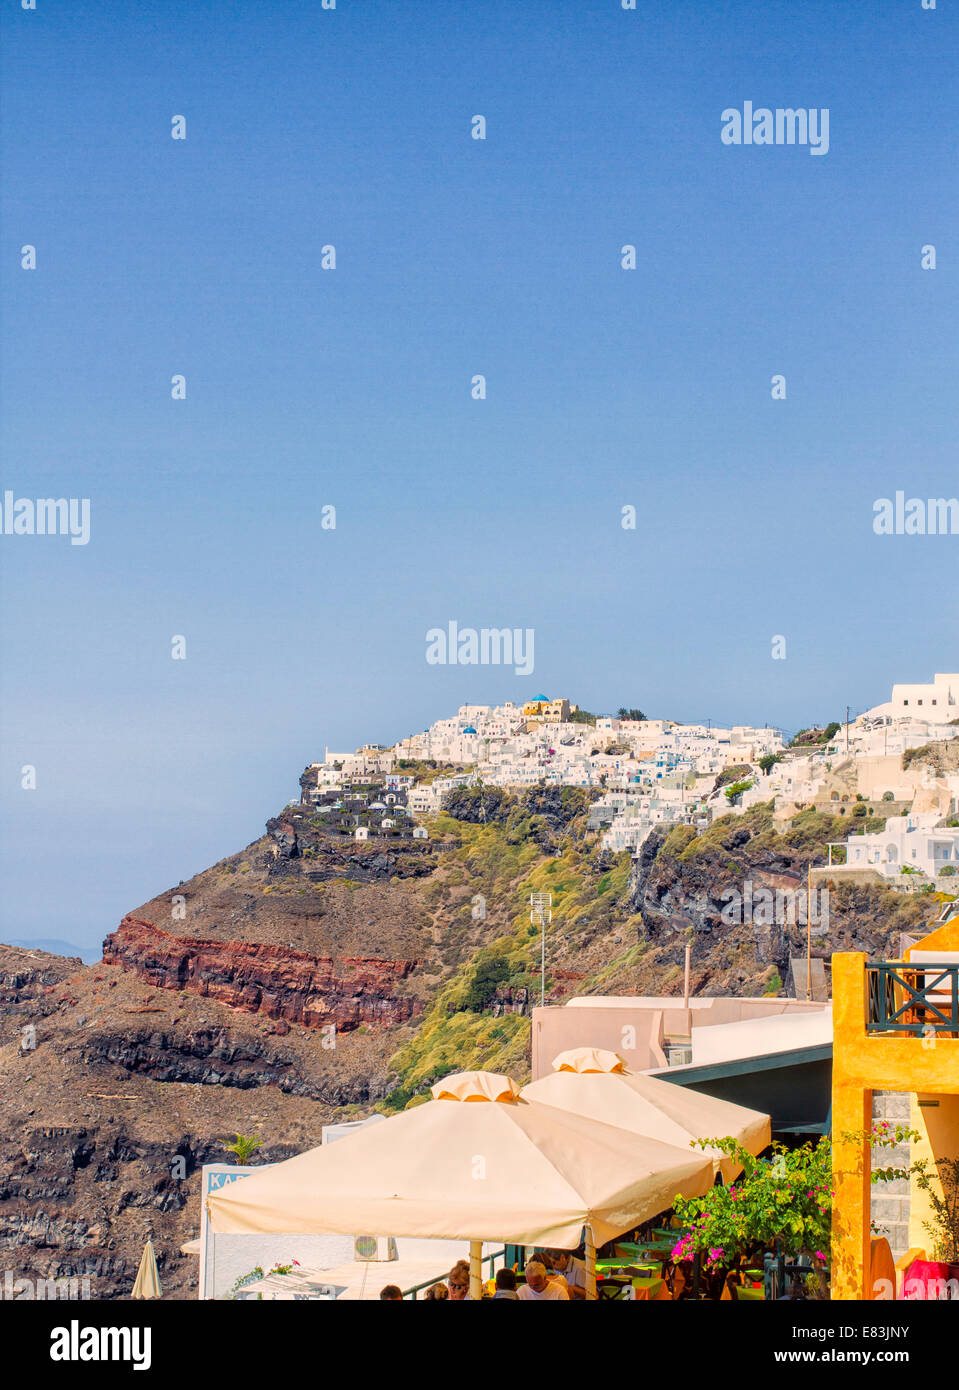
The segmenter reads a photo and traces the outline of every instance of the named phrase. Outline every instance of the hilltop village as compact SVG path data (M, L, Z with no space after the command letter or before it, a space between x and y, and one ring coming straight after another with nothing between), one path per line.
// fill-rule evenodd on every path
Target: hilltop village
M330 752L303 772L299 804L314 808L332 832L356 838L427 839L429 831L418 819L438 814L450 792L476 786L508 788L567 787L596 789L588 827L601 832L604 849L637 855L655 827L687 824L701 832L720 816L744 814L760 803L771 804L776 819L785 824L807 807L850 820L850 838L829 848L829 873L889 882L905 890L956 875L959 857L959 674L937 674L931 684L894 685L891 698L849 721L800 731L787 746L779 729L743 725L723 728L641 717L641 710L620 711L620 716L594 716L561 699L539 695L523 705L464 705L456 714L388 747L370 743L351 753ZM875 830L877 816L886 828Z

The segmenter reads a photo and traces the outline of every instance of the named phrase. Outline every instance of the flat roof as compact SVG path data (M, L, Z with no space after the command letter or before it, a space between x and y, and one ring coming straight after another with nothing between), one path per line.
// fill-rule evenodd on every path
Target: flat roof
M717 1002L727 1002L730 996L691 996L685 1005L682 996L604 996L591 996L577 996L566 1001L563 1007L613 1007L649 1009L685 1009L696 1010L707 1009ZM753 1004L763 1004L788 1005L786 1012L790 1012L798 1005L797 1012L809 1011L809 1001L763 996L745 996L738 1001ZM777 1013L768 1017L779 1017Z
M809 1054L806 1060L814 1060L813 1053L823 1057L830 1056L833 1042L833 1022L831 1005L813 1011L788 1013L717 1025L693 1031L691 1041L692 1063L657 1070L675 1073L717 1066L722 1067L735 1062L748 1062L751 1069L763 1069L780 1065L785 1054Z

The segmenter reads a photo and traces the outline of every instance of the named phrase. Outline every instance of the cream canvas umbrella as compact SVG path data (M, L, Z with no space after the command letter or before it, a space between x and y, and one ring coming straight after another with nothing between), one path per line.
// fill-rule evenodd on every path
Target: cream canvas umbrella
M685 1149L697 1139L732 1137L755 1156L770 1144L770 1116L652 1076L627 1071L625 1062L618 1054L583 1048L561 1053L553 1060L554 1071L523 1088L522 1097L610 1124ZM721 1173L726 1184L741 1173L741 1165L718 1149L709 1147L699 1151L711 1159L714 1173Z
M162 1291L152 1239L148 1238L141 1257L132 1293L133 1299L145 1299L158 1298L162 1297Z
M207 1198L208 1215L214 1232L342 1233L388 1232L396 1236L461 1239L472 1242L473 1287L477 1287L479 1243L486 1240L574 1249L587 1226L587 1252L669 1207L676 1195L694 1196L709 1187L713 1168L708 1157L520 1097L514 1084L484 1072L448 1077L432 1089L437 1098L349 1136L243 1178Z

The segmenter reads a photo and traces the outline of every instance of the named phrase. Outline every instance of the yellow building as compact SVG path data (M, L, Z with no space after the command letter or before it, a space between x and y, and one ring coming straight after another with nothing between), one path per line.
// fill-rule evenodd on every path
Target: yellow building
M541 693L529 701L523 706L523 716L536 718L541 716L543 711L550 703L549 698Z
M562 722L568 721L571 711L575 711L577 706L571 705L567 698L551 700L544 695L540 695L523 705L523 715L527 718L549 723Z
M870 1224L872 1153L870 1143L845 1137L870 1131L873 1124L873 1094L881 1090L910 1095L910 1125L923 1137L912 1146L912 1159L959 1157L959 922L958 918L939 928L905 953L914 968L909 971L902 962L870 962L862 953L838 953L832 957L834 1042L832 1092L832 1126L833 1144L832 1299L861 1300L876 1296L870 1285ZM930 1238L921 1225L928 1216L927 1196L913 1185L910 1197L910 1241L932 1254Z

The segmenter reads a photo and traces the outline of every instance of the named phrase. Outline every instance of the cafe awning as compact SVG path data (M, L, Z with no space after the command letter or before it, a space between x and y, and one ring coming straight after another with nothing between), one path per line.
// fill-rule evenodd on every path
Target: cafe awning
M523 1088L521 1095L527 1099L626 1130L649 1139L706 1155L727 1184L740 1174L741 1165L715 1148L689 1150L691 1142L701 1139L732 1137L755 1156L770 1144L770 1116L654 1077L627 1071L624 1059L615 1053L585 1048L562 1053L553 1061L554 1071Z

